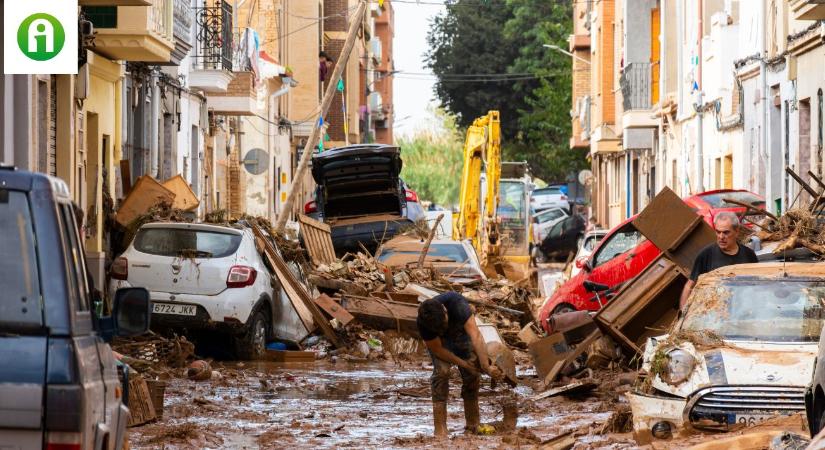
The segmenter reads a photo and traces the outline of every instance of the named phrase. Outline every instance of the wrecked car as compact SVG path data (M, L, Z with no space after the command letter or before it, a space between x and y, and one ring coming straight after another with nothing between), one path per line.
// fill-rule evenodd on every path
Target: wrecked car
M823 320L823 303L825 299L825 270L816 264L774 262L723 267L700 277L689 299L686 311L666 335L648 339L643 355L642 378L628 398L632 409L634 430L638 439L668 438L681 429L729 430L735 427L752 426L769 417L797 413L805 409L804 391L811 379Z
M256 359L265 353L266 341L274 335L278 326L284 326L279 315L290 308L282 290L273 286L272 277L256 247L255 238L250 228L193 223L177 223L158 222L142 225L125 252L113 261L110 271L110 291L126 287L144 287L149 290L152 303L151 326L156 331L182 331L192 337L190 333L221 332L230 335L234 356L243 359Z
M454 284L471 284L486 279L475 250L468 241L436 240L431 241L423 265L432 266ZM399 236L387 242L381 246L376 254L376 258L380 263L393 268L411 268L417 264L425 245L424 240L408 236Z
M415 192L407 186L399 176L402 168L402 161L399 147L381 144L361 144L331 149L312 157L312 176L317 185L314 198L304 205L304 213L330 225L333 245L337 253L342 254L348 251L360 251L361 244L372 253L384 241L391 238L417 222L427 219Z

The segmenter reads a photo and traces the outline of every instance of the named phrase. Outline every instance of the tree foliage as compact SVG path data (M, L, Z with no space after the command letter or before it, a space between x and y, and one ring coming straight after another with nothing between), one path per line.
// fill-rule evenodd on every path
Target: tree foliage
M542 46L549 43L567 49L567 40L572 31L572 2L556 0L457 0L446 6L446 12L436 17L431 24L428 39L430 50L426 56L428 66L436 76L435 92L444 107L456 116L460 127L467 127L474 119L492 109L501 110L504 155L507 160L528 160L535 176L550 181L563 181L570 175L587 166L585 154L569 149L571 93L571 62L569 57ZM510 74L505 77L489 74ZM522 74L534 74L534 78Z
M458 133L455 118L442 110L436 110L435 114L442 124L443 131L436 133L428 131L420 131L410 137L401 137L398 141L403 161L403 166L401 176L407 184L417 192L421 200L427 200L443 206L451 206L458 203L459 187L463 165L463 139Z

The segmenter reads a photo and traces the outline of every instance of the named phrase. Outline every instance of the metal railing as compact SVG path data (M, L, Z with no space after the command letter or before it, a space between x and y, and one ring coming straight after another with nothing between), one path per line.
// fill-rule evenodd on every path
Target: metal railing
M217 0L214 6L206 6L195 8L195 48L193 56L196 68L204 70L223 70L232 71L233 65L232 6L225 1Z
M651 63L630 63L623 69L620 79L620 85L623 97L623 106L625 111L651 108Z

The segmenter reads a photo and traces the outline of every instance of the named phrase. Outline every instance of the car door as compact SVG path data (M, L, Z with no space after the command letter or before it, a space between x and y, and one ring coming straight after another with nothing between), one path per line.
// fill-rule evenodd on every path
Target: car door
M592 269L587 277L587 280L612 287L625 281L641 271L647 265L643 258L639 258L640 254L645 255L651 251L647 247L652 245L649 241L645 240L642 235L631 223L627 223L609 236L603 241L591 258Z

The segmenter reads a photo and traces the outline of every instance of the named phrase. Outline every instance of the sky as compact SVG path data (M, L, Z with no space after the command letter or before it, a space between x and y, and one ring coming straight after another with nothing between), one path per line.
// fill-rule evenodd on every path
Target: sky
M396 70L403 71L394 77L394 99L395 119L394 132L397 137L412 134L415 130L431 129L437 126L433 121L433 116L427 110L438 103L433 93L434 78L430 76L403 74L421 74L430 72L424 65L424 55L427 50L426 36L429 29L429 19L444 11L444 7L432 4L434 0L428 0L428 4L416 4L411 0L403 0L410 3L392 2L395 13L395 33L393 55Z

